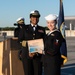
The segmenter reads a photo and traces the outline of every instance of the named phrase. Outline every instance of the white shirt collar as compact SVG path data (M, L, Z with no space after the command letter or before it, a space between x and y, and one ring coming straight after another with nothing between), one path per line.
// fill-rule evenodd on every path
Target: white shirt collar
M49 35L54 32L56 31L60 32L58 31L60 30L56 29L52 31L49 31L48 35Z
M31 24L32 27L35 25ZM37 25L34 26L37 27Z

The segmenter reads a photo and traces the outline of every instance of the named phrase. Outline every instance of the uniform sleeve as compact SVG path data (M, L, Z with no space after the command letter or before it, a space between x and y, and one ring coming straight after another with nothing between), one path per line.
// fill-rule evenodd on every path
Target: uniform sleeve
M46 31L44 27L43 31L44 31L43 35L43 39L44 39L46 35Z
M19 28L15 28L14 33L14 37L18 37L19 32Z
M22 42L24 38L24 34L23 30L24 32L23 28L21 29L20 29L18 37L18 42L19 48L20 50L22 46L21 42Z
M24 39L24 28L23 28L21 29L20 29L18 37L18 42L22 42Z

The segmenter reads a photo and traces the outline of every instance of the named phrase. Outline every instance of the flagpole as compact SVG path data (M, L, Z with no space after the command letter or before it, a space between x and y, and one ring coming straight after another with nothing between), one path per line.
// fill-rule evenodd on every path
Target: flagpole
M63 1L60 0L60 9L61 7L61 2Z

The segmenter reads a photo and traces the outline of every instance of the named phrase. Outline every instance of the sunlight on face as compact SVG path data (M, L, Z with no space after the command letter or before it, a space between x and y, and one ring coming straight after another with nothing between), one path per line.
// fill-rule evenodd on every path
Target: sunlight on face
M56 21L54 20L50 21L47 21L47 25L50 31L54 30L56 27Z
M37 17L31 17L30 20L33 25L35 25L39 22L39 18Z

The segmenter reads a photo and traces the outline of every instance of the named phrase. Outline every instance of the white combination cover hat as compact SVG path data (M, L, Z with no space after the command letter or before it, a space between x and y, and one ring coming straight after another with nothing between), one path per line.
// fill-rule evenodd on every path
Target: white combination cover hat
M57 15L53 14L50 14L44 18L48 21L51 20L57 20Z
M17 22L21 20L25 21L24 20L24 19L25 18L21 17L16 20Z
M31 11L30 14L35 13L35 11Z

